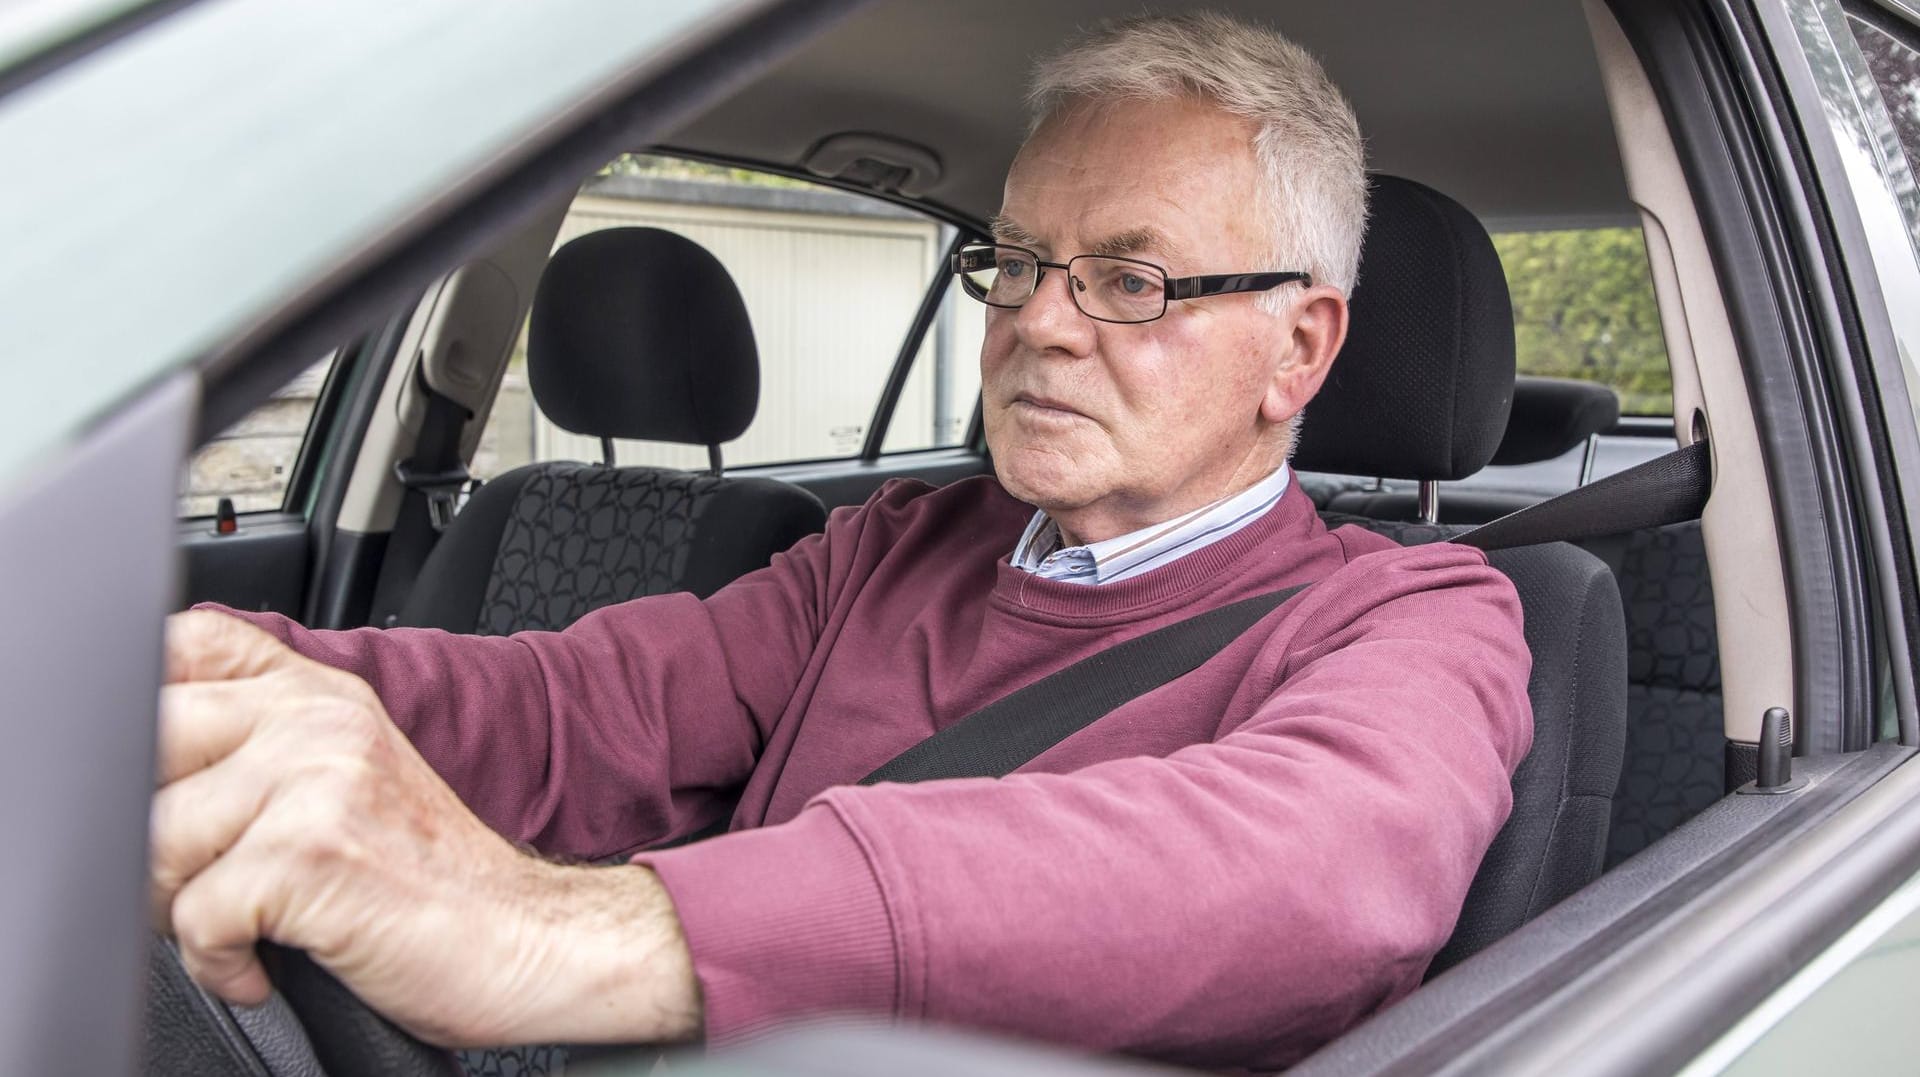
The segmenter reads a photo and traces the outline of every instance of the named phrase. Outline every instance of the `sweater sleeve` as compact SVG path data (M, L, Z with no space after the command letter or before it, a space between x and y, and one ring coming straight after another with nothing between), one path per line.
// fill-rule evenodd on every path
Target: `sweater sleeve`
M675 898L702 983L710 1038L724 1042L800 1016L831 1012L953 1023L1204 1066L1284 1066L1413 987L1450 932L1480 860L1511 808L1510 775L1530 747L1529 664L1514 589L1475 552L1456 547L1431 553L1399 551L1359 558L1300 602L1278 612L1250 674L1274 685L1251 718L1214 741L1158 758L1124 758L1065 773L829 789L787 824L647 856ZM1177 697L1177 683L1128 706Z
M224 610L266 629L304 655L367 679L398 726L471 809L499 833L555 855L596 859L697 830L717 818L749 774L815 646L827 584L826 537L815 534L705 601L680 593L644 598L594 611L562 632L527 632L505 637L470 636L425 629L314 631L278 615ZM753 626L752 638L744 639L728 626Z

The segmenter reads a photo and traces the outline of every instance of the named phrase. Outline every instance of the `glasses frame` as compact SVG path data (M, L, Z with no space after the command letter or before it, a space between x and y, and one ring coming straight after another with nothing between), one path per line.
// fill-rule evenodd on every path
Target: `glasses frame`
M1032 249L1010 244L980 242L968 244L950 256L950 271L959 279L963 291L983 304L1001 309L1020 309L1035 295L1048 269L1059 269L1069 277L1068 293L1076 309L1090 319L1111 324L1146 324L1164 317L1170 302L1227 294L1267 291L1288 283L1312 284L1311 274L1298 271L1267 271L1173 277L1166 268L1150 261L1122 256L1100 255L1077 255L1064 263L1045 261ZM1094 258L1137 265L1154 270L1164 279L1161 312L1150 318L1125 320L1100 317L1085 310L1072 283L1076 278L1072 268L1075 262ZM1001 251L1013 251L1030 258L1037 266L1029 292L1016 303L992 302L966 274L995 266L999 258L993 258L986 264L979 264L977 256Z

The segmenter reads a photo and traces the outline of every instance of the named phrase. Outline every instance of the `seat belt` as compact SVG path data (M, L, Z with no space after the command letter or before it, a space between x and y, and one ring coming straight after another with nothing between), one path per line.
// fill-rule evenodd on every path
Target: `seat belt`
M906 749L858 782L862 785L969 777L1003 777L1115 709L1201 666L1268 614L1310 586L1303 584L1237 601L1144 634L1085 658L1014 692ZM1705 440L1480 526L1448 540L1486 550L1587 539L1698 519L1711 489L1711 455ZM661 849L692 843L728 831L731 813L700 831L653 847Z
M1489 522L1450 541L1489 550L1602 537L1699 519L1712 488L1711 450L1704 439L1690 445Z
M1089 656L1008 695L909 748L862 779L859 784L918 781L936 777L1002 777L1122 705L1198 668L1243 634L1247 629L1309 585L1302 584L1240 600L1152 631Z
M416 385L427 401L414 455L395 463L395 475L407 491L385 551L370 610L369 623L392 628L429 554L457 511L459 492L471 480L460 454L462 432L473 413L455 400L433 389L421 372L416 372Z

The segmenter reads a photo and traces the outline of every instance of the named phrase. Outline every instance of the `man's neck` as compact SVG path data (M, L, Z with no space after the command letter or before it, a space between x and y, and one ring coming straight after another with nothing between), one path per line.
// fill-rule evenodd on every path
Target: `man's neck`
M1200 494L1162 502L1151 510L1131 512L1095 505L1076 510L1058 512L1046 510L1059 533L1061 549L1089 545L1158 527L1172 525L1199 514L1236 496L1264 481L1286 466L1284 459L1265 470L1251 475L1237 474L1225 490L1209 497Z
M1059 531L1063 548L1087 545L1170 522L1194 514L1235 496L1269 477L1286 465L1287 453L1282 452L1278 459L1246 460L1221 484L1191 485L1173 497L1160 499L1148 506L1096 502L1077 509L1055 510L1042 507Z

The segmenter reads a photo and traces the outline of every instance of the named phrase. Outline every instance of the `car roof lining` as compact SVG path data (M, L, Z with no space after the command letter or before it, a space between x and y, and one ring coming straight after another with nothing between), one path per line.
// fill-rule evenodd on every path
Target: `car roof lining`
M1277 5L1239 0L1177 1L1153 4L1154 11L1220 10L1274 25L1317 54L1354 104L1367 139L1370 168L1428 182L1462 202L1494 230L1634 223L1608 116L1597 60L1578 3L1495 0L1466 9L1398 0L1364 0L1332 5ZM1132 10L1093 0L1017 3L1010 0L883 0L842 21L737 94L675 131L666 141L693 152L798 168L819 140L841 132L872 132L928 146L940 156L944 174L926 191L926 200L983 220L999 208L1002 181L1027 124L1021 96L1032 60L1083 27Z

